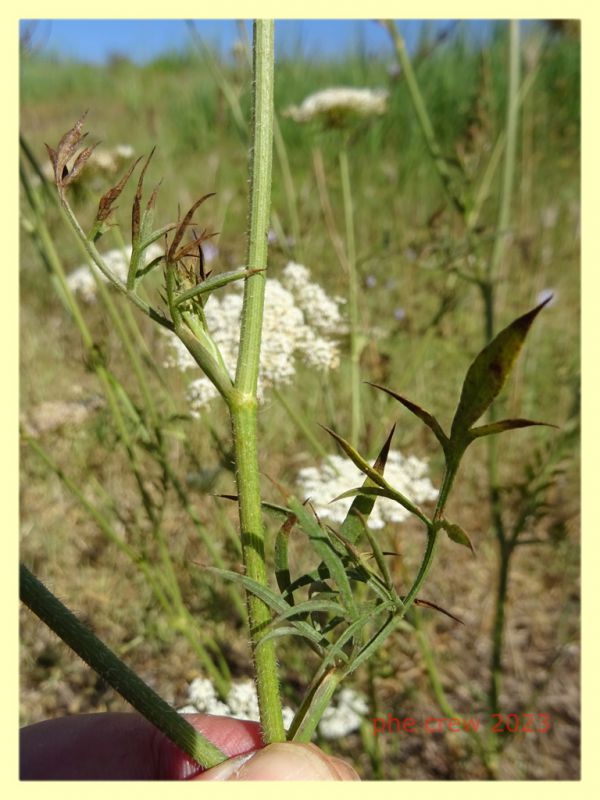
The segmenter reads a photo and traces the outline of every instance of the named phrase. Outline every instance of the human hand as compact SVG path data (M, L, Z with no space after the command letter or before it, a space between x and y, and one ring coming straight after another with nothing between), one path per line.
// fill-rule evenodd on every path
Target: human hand
M70 716L39 723L23 728L20 733L20 776L22 780L360 780L354 769L340 759L328 756L315 746L292 743L275 744L263 747L259 724L253 722L199 714L185 715L188 721L228 755L230 759L217 767L204 771L156 728L139 715L123 713L103 713Z

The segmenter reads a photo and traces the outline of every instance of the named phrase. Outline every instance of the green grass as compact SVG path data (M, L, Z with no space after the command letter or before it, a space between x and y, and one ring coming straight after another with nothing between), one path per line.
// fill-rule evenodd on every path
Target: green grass
M315 90L340 84L391 88L390 111L357 134L349 149L360 287L360 318L370 341L361 363L361 378L385 384L434 412L446 428L456 405L464 372L482 345L482 310L478 291L453 274L442 254L463 246L460 222L451 209L426 151L403 80L388 77L387 62L352 56L329 64L282 58L276 69L276 109L280 112ZM164 225L206 191L218 196L202 207L198 228L220 225L218 272L243 264L247 182L247 146L201 55L191 49L139 67L122 59L103 69L24 56L21 69L21 131L42 163L45 143L54 144L87 107L90 138L108 147L130 143L139 155L158 148L147 177L148 188L162 179L156 219ZM501 414L548 420L564 427L578 411L579 359L579 45L574 39L549 39L535 83L525 103L518 141L516 189L512 209L513 230L505 252L497 321L500 328L533 305L540 289L555 288L558 301L537 320L511 382L501 397ZM140 575L107 544L98 529L26 445L22 445L22 556L62 599L98 623L97 632L143 674L160 676L154 687L181 703L186 681L194 676L195 657L170 629ZM518 706L535 690L540 712L556 707L556 733L545 741L515 741L505 752L504 777L577 776L578 755L568 715L556 704L557 685L566 680L568 701L578 701L567 653L578 638L577 598L572 589L578 573L578 452L570 446L563 473L552 482L545 511L533 520L533 535L556 543L524 548L518 555L507 611L511 649L506 658L507 696ZM495 562L486 496L484 447L475 445L468 455L449 513L469 532L479 553L476 562L444 545L424 596L468 618L465 629L455 630L438 617L423 615L448 693L465 714L473 713L486 687ZM501 30L483 56L459 38L416 65L417 77L444 155L469 152L476 186L505 120L506 40ZM100 391L95 375L86 367L79 335L54 292L31 239L23 232L21 270L21 398L24 417L45 400L71 399L75 384L86 394ZM279 116L297 196L305 264L330 294L347 295L347 285L323 220L313 168L312 149L321 147L337 227L344 229L337 135L298 125ZM103 409L81 426L46 434L40 441L56 461L109 512L112 497L126 529L135 511L136 490L108 414ZM119 707L117 701L72 666L72 655L61 649L41 659L51 640L31 618L23 618L23 722L68 711ZM171 491L163 513L186 602L202 626L209 621L236 674L250 674L245 632L228 618L226 602L218 603L188 562L205 559L204 549ZM170 461L187 486L197 511L233 565L237 561L211 493L233 491L231 464L217 453L205 422L174 424L184 439L168 437ZM425 717L436 708L415 644L394 639L382 654L394 667L377 680L381 709ZM286 393L328 448L332 448L315 424L320 421L347 437L351 426L348 357L326 383L303 369ZM439 481L441 465L431 438L411 415L385 396L365 387L363 449L374 455L391 424L398 422L395 447L431 459L432 478ZM272 398L259 413L263 473L290 487L299 468L315 461L311 447ZM426 742L434 758L413 757L402 742L383 742L389 777L480 777L477 758L453 753L453 741ZM138 403L142 401L119 342L101 304L86 309L88 323L111 368ZM513 483L535 451L553 438L547 429L506 433L501 445L501 478ZM48 209L48 223L67 271L82 263L81 254L55 209ZM303 663L294 646L281 649L285 683L292 700L303 687ZM401 528L386 533L391 548L402 552L409 566L418 561L422 540ZM287 235L291 228L279 164L274 161L273 206ZM246 115L249 107L248 74L241 67L224 67ZM160 370L178 412L186 413L183 379L171 371ZM485 232L494 233L499 175L481 215ZM98 198L83 189L76 198L77 214L91 224ZM230 434L224 412L215 406L208 421L226 448ZM356 758L365 776L370 770L357 737L333 748ZM138 319L152 355L160 362L161 341L151 323ZM290 257L275 244L269 255L274 278ZM126 240L131 189L118 204ZM160 406L167 405L159 378L150 376ZM223 513L235 524L235 508L223 501ZM264 479L265 494L277 502L276 490ZM79 687L71 693L57 690L61 683ZM407 313L402 321L393 318L399 306ZM208 472L215 478L209 487L201 481ZM106 248L118 241L109 233ZM173 657L163 676L160 666Z

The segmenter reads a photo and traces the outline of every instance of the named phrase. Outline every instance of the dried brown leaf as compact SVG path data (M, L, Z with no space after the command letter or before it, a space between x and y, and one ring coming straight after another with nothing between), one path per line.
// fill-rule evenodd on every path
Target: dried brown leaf
M96 218L98 222L105 221L111 213L113 204L120 195L135 168L141 159L141 156L133 163L125 174L117 184L106 192L99 201L98 210Z

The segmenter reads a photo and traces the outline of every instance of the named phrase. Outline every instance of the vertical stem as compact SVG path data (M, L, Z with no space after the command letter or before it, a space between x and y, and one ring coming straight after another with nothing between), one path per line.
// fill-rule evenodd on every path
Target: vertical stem
M520 50L519 21L511 20L509 31L509 74L506 131L506 143L500 203L494 247L487 268L486 279L482 286L484 304L486 344L494 337L495 295L494 289L498 271L501 267L506 245L506 236L510 223L511 202L515 178L519 99L518 94L520 75ZM498 473L496 437L492 436L488 438L488 480L492 523L498 546L500 559L494 623L491 663L491 679L488 700L491 713L497 713L502 679L502 657L505 617L505 610L508 587L510 560L513 548L506 538L502 510ZM489 420L494 421L496 414L491 406Z
M349 288L350 343L351 353L351 442L357 442L361 425L360 370L361 338L359 333L357 277L356 270L356 255L354 225L354 213L350 180L347 147L343 144L339 156L346 231L346 259L348 272Z
M247 262L247 268L264 270L251 276L245 282L240 344L235 386L228 400L231 415L235 455L242 545L246 576L267 586L263 521L262 517L257 442L257 388L267 260L267 239L270 211L273 123L274 39L274 21L257 20L254 24L253 47L253 106ZM250 634L256 677L259 706L264 735L267 742L285 741L278 682L278 675L274 643L270 641L259 647L261 636L271 617L270 610L262 600L248 593L247 600Z
M513 549L507 544L501 544L500 549L500 565L496 598L496 607L492 637L491 678L489 693L489 709L492 714L499 713L499 703L502 679L502 659L504 632L505 611L508 588L510 561Z

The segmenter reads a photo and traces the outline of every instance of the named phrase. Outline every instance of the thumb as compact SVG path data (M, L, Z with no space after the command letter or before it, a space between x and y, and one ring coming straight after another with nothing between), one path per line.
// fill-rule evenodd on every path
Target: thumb
M241 780L286 780L290 781L303 780L361 780L352 767L340 759L326 755L314 745L289 742L272 744L252 753L233 758L199 775L197 780L214 780L218 781Z

